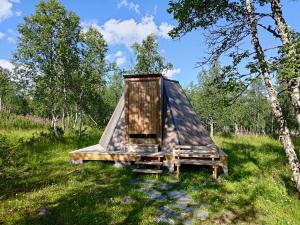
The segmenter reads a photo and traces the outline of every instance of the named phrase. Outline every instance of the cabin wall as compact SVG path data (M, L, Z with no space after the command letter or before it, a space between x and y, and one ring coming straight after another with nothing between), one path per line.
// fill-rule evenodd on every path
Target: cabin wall
M144 77L138 78L125 78L125 113L126 135L126 140L128 144L160 144L161 142L162 131L161 130L161 117L162 99L161 84L162 80L161 77Z

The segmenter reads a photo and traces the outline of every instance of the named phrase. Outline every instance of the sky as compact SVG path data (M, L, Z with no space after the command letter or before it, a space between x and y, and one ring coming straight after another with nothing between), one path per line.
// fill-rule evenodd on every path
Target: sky
M121 68L127 69L134 65L135 59L133 52L130 46L136 42L140 43L144 39L150 34L154 33L157 37L160 48L161 55L169 62L173 64L173 70L167 72L167 76L172 79L179 80L184 86L197 79L197 74L201 69L196 67L196 63L202 60L208 51L208 48L205 42L202 31L197 30L191 32L179 39L173 40L168 36L168 32L172 27L176 26L176 22L171 15L167 13L168 5L168 1L156 0L61 0L67 9L76 13L81 18L81 25L85 30L90 26L97 28L103 35L109 46L109 51L106 58L111 62L115 61ZM0 0L0 66L10 69L12 69L12 65L9 61L16 48L18 40L18 34L17 27L24 22L23 17L32 15L39 0ZM283 9L284 15L289 25L297 31L300 31L300 2L292 0L283 1ZM271 47L277 44L274 38L262 32L262 43L266 48ZM245 43L246 48L251 48L250 43ZM226 64L226 59L223 59L222 64Z

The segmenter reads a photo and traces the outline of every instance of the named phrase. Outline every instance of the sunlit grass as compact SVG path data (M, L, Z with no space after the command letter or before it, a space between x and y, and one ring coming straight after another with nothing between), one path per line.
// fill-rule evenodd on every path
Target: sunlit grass
M101 131L89 130L86 136L79 140L73 135L67 133L65 141L57 141L42 139L25 146L21 153L21 163L17 175L0 182L0 224L125 224L156 224L155 216L159 215L159 203L148 199L134 190L134 186L130 184L130 180L135 179L136 175L132 173L130 169L116 169L110 163L96 162L88 162L81 165L73 165L68 162L68 151L97 143L101 134ZM213 182L208 168L191 167L182 169L181 183L175 184L175 188L183 189L192 195L198 205L203 204L209 205L209 218L204 224L217 224L222 222L226 224L299 224L300 218L300 205L299 196L294 188L289 167L283 149L278 141L267 137L225 137L217 136L214 141L229 154L229 176L220 178L220 183ZM10 142L18 142L18 138L30 139L32 135L42 130L36 129L0 129L1 134L7 136ZM132 196L136 201L130 204L123 204L122 200L126 196ZM159 177L159 183L171 179L167 173ZM45 208L48 212L43 216L37 215L41 208ZM140 177L155 179L154 176L149 175ZM297 139L295 143L300 143Z

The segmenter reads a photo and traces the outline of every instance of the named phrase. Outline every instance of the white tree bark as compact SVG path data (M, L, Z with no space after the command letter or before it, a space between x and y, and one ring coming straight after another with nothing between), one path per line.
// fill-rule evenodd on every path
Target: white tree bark
M300 165L296 154L294 148L290 135L290 132L287 126L286 120L283 115L281 107L277 98L277 94L275 90L271 81L268 67L263 50L260 44L258 36L257 27L257 21L254 15L254 8L251 0L245 0L248 19L248 24L250 28L252 37L252 44L255 50L259 64L260 69L262 73L265 85L268 92L269 98L271 102L272 111L276 119L280 126L279 135L280 133L280 139L282 143L289 161L295 183L299 192L300 190Z
M275 22L277 29L279 35L282 43L284 45L290 44L290 38L287 24L283 16L281 7L280 0L270 0L272 11L272 16ZM300 133L300 94L299 90L300 84L300 80L299 73L297 77L298 78L290 78L288 82L287 83L288 88L288 92L292 102L293 107L294 107L298 124L299 130Z

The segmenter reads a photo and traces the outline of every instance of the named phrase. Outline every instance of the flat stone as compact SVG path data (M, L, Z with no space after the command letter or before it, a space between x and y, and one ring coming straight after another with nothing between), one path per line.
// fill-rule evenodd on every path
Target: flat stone
M115 161L114 165L112 166L115 168L123 168L127 166L130 166L130 162L122 161Z
M192 225L193 224L193 220L192 219L188 219L184 221L183 224L186 225Z
M168 184L164 183L160 183L162 184L159 184L155 187L158 188L160 190L169 190L173 188Z
M178 204L183 203L191 203L193 201L192 197L185 192L183 191L172 191L168 193L169 195L173 200L177 201Z
M197 219L202 221L206 220L209 215L209 212L206 210L198 210L196 213L196 217Z
M113 198L111 197L109 198L104 198L104 201L107 203L112 203L113 202Z
M172 210L167 208L168 207L162 206L158 209L163 213L166 214L177 219L180 219L180 217L178 213Z
M40 208L37 215L39 216L43 216L47 214L48 212L49 211L45 208Z
M135 200L130 196L125 196L122 201L124 204L129 204L135 202Z
M68 161L72 164L83 164L83 160L76 160L72 159Z
M173 208L179 209L179 210L184 212L185 213L190 213L195 211L195 208L193 207L187 206L187 204L178 203L172 206L175 207Z
M168 180L168 183L174 184L179 182L179 180L177 179L172 178Z
M161 192L151 189L145 188L141 188L136 191L138 191L145 194L148 197L152 199L159 200L164 200L165 198L161 193Z
M137 185L143 183L143 181L136 179L131 181L130 180L130 184Z
M151 179L146 179L146 181L145 179L143 183L154 184L158 181Z
M175 223L174 219L166 217L165 215L161 215L157 217L154 219L158 222L169 224L175 224Z

